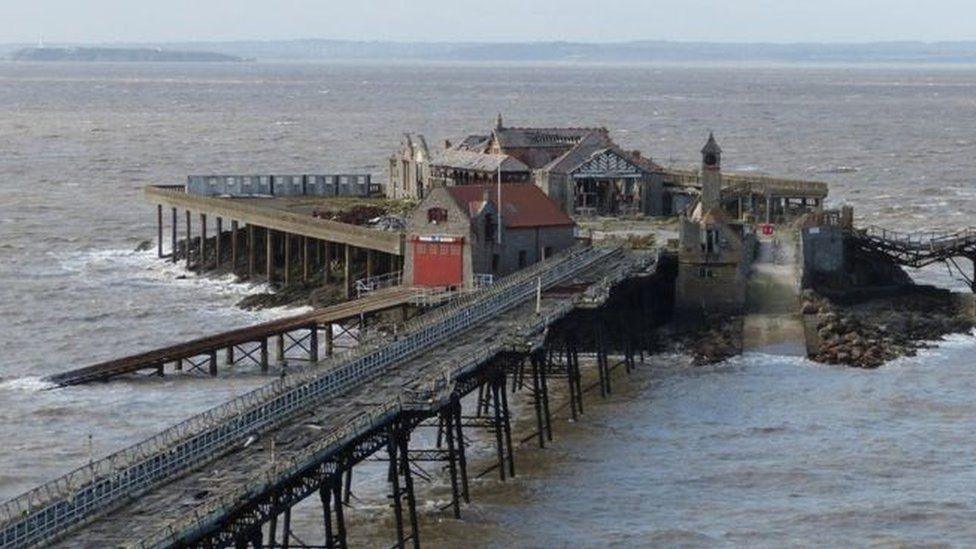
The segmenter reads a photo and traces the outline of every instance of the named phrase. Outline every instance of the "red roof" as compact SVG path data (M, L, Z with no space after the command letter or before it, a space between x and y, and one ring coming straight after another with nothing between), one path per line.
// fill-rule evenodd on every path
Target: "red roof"
M502 219L506 227L519 228L561 226L574 226L574 221L534 184L514 184L508 183L501 186L501 199L504 206L502 210ZM446 187L448 192L461 206L467 206L470 212L472 203L482 204L487 191L490 204L496 205L498 190L496 183L487 185L458 185Z

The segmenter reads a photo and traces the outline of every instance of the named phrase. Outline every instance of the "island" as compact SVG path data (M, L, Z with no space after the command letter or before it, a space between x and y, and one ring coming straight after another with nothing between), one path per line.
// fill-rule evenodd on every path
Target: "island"
M94 62L241 62L249 60L241 57L212 52L168 50L148 48L88 47L30 47L18 50L11 54L10 59L16 61L71 61Z

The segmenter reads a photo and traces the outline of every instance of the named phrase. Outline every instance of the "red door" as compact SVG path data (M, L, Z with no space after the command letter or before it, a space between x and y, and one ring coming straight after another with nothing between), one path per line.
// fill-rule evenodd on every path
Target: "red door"
M449 286L462 286L463 276L462 251L463 242L429 242L417 240L413 242L414 247L413 260L413 285L430 287Z

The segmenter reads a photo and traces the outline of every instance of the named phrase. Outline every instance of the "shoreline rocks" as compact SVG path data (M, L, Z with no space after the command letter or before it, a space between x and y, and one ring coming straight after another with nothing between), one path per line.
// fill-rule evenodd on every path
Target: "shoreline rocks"
M808 335L817 341L810 348L810 358L818 362L829 364L842 364L859 368L874 369L893 359L904 356L915 356L919 350L930 346L925 342L941 340L946 335L954 333L969 333L974 325L971 315L962 307L959 295L924 287L915 287L897 296L874 299L857 304L839 304L808 290L802 294L802 311L813 333Z
M742 353L742 327L743 323L741 317L706 318L700 325L684 333L679 332L677 339L681 347L692 356L694 365L700 366L718 363Z

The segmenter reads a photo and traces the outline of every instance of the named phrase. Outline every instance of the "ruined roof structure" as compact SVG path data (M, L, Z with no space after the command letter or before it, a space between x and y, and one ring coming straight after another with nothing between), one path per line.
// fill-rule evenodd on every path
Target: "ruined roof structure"
M466 170L491 172L500 170L504 172L529 172L529 167L518 159L505 154L480 153L468 150L458 149L448 149L434 154L431 160L432 165Z
M503 205L501 214L504 225L510 228L522 228L568 226L574 225L574 221L564 212L537 187L530 184L509 184L503 186L501 201ZM451 186L446 188L451 197L463 208L474 214L481 210L487 201L497 212L497 187L493 185L472 185Z

